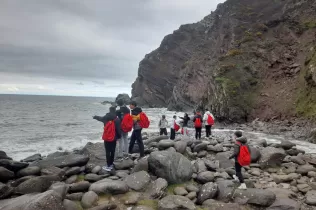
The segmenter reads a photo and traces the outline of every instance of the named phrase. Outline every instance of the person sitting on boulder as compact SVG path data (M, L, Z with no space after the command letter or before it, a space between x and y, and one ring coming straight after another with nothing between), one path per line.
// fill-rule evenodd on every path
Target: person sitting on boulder
M168 121L166 120L166 116L164 115L162 115L162 117L159 122L160 133L160 137L162 135L168 135L167 130L168 125Z
M247 138L243 136L241 131L236 131L234 134L233 138L235 141L234 149L234 153L230 157L229 159L235 158L235 167L236 175L233 176L235 180L240 182L242 184L237 188L240 189L247 189L245 182L244 184L244 179L241 171L243 166L247 166L250 165L251 161L250 149L248 145L247 144Z

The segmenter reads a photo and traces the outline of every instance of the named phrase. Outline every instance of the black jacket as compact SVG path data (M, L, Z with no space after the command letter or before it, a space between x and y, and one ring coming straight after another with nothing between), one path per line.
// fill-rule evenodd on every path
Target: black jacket
M181 117L179 118L183 120L183 127L188 127L188 122L190 121L190 117L188 116L184 116L186 117Z
M121 137L121 120L115 115L117 114L111 113L107 113L106 115L102 117L100 116L94 116L93 119L95 119L99 121L104 123L105 126L108 121L114 120L115 124L115 133L116 131L115 140L122 138Z
M229 159L235 158L235 160L237 160L240 150L240 145L236 143L235 142L234 149L234 153L231 155ZM247 146L248 148L249 154L251 151L249 147L250 146L246 144L247 142L247 138L242 136L242 137L236 139L236 141L240 142L242 144Z
M116 116L121 120L122 120L125 114L130 113L130 109L129 108L125 106L121 106L119 110L116 110Z

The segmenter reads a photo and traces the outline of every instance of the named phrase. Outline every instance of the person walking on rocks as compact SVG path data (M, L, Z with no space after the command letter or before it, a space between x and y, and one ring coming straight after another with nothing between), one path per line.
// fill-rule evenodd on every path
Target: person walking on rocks
M199 110L197 110L193 120L196 133L195 134L195 138L197 139L201 139L202 123L203 119Z
M148 118L145 114L140 107L137 107L137 103L135 101L131 101L130 104L131 113L133 120L134 124L133 125L133 130L130 142L129 149L129 154L132 154L135 142L136 140L139 147L140 154L140 158L144 157L144 146L141 133L143 128L148 128L149 126L149 122Z
M106 171L111 171L113 168L114 159L115 155L116 145L117 140L121 138L121 123L120 119L116 116L115 107L110 107L109 113L102 117L98 116L94 116L93 119L95 119L99 121L104 123L104 131L102 137L103 141L104 139L104 144L106 153L106 157L107 165L101 168Z
M160 137L162 135L168 135L167 130L168 125L168 121L166 120L166 116L164 115L162 115L162 117L159 122L160 133Z
M125 159L128 159L128 149L129 145L128 140L128 133L132 130L133 126L133 120L130 114L130 109L124 104L124 100L123 99L119 99L117 102L118 108L117 106L116 113L117 116L121 121L122 137L118 140L119 142L118 155L118 161L123 161L123 157Z
M180 117L178 118L182 119L182 130L183 128L182 133L182 134L186 136L188 135L188 123L190 120L190 118L186 112L184 115L184 117Z
M245 182L244 184L244 180L241 170L242 172L242 167L245 166L250 165L251 161L251 157L249 145L248 147L247 142L247 138L243 136L241 131L236 131L234 134L233 138L235 141L234 149L234 153L232 155L229 159L235 158L235 167L236 175L233 176L235 180L240 182L242 184L237 188L240 189L247 189Z
M212 135L211 130L211 129L214 124L214 116L210 113L208 109L204 110L206 111L203 117L203 120L205 124L206 136L207 138L211 136Z
M177 117L178 116L174 115L171 123L170 134L171 132L170 139L173 140L175 139L175 135L178 130L179 132L180 127L179 123L177 121Z

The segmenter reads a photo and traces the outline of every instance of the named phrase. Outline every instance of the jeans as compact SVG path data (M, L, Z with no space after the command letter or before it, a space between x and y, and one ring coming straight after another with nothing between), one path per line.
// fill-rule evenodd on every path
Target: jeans
M201 127L199 128L195 128L196 132L195 136L197 140L198 139L201 139L201 134L202 128Z
M171 136L170 134L170 139L173 140L175 139L175 129L171 128L170 130Z
M134 147L135 142L136 140L139 147L140 153L140 157L144 157L144 146L141 133L142 129L137 129L139 130L133 130L129 146L129 152L131 155Z
M116 145L116 140L115 140L111 142L104 141L105 150L106 152L106 156L107 166L109 166L113 165L115 153Z
M166 128L160 128L160 135L168 135L167 130Z
M211 127L213 126L209 125L205 125L206 133L206 137L209 137L211 134Z
M235 165L236 175L238 178L240 182L240 183L244 183L244 179L241 171L242 167L238 162L239 161L235 161Z
M122 136L120 140L119 138L119 144L118 157L120 157L120 158L127 155L128 153L128 146L129 148L128 141L128 133L123 133L122 131Z

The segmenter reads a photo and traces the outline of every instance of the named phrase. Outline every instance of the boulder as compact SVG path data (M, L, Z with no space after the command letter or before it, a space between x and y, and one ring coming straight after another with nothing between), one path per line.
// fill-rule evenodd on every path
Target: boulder
M123 94L118 94L115 100L116 105L119 101L126 105L128 105L130 103L131 99L129 95L125 93L121 93Z
M312 191L308 191L306 195L306 199L305 203L309 205L316 206L316 190L310 190Z
M75 201L81 201L83 194L82 192L80 192L78 193L67 194L66 196L66 200L67 199Z
M159 141L158 145L158 149L160 150L164 150L174 146L174 141L172 140L162 140L160 141Z
M141 196L141 193L135 192L129 192L126 196L125 195L123 200L125 205L133 205L138 204L136 203L140 200Z
M31 167L29 167L22 169L21 170L17 172L17 176L20 177L28 176L35 175L33 176L40 175L41 171L39 167L35 166Z
M189 193L185 196L191 200L196 199L197 195L197 193L195 192L191 192Z
M224 150L223 145L222 144L218 144L214 146L212 145L208 145L207 147L207 151L215 152L216 153L225 151Z
M277 184L282 183L291 182L291 181L299 179L302 176L296 173L291 173L287 175L273 175L273 178L274 180Z
M261 155L260 150L254 147L250 146L251 160L252 163L254 163L258 162L261 157Z
M289 150L286 150L286 153L291 156L296 156L301 153L301 154L305 154L305 151L295 148L293 148Z
M185 197L181 196L174 195L170 195L165 197L158 202L158 210L196 210L196 208L193 202L189 199Z
M197 186L193 184L190 184L186 186L186 190L189 192L199 192L200 191L198 187Z
M13 188L9 187L10 186L4 184L0 182L0 199L4 199L8 197L12 194L13 190Z
M165 179L170 183L182 183L190 180L192 176L193 172L192 166L190 161L180 153L175 152L157 151L159 152L155 152L151 153L148 159L149 167L151 172L152 172L157 176Z
M91 171L91 173L97 174L102 170L101 166L95 166Z
M312 129L311 130L309 136L309 137L308 141L312 143L316 143L316 128Z
M287 140L282 140L280 145L283 149L288 150L297 145Z
M197 177L197 181L203 184L207 183L208 182L213 182L215 178L215 176L214 172L206 171L204 172L199 173Z
M5 168L0 166L0 181L2 182L6 182L14 178L15 176L14 172L11 171Z
M174 143L174 147L176 151L182 154L184 154L186 150L187 144L187 142L183 141L178 141Z
M134 164L133 160L129 159L124 160L119 162L114 162L115 169L118 170L122 170L129 169L134 167Z
M48 168L53 166L61 168L65 167L69 167L82 166L86 165L89 160L89 157L87 156L76 154L70 154L68 155L64 155L56 157L52 156L45 159L41 160L31 163L30 167L31 166L38 166L43 169L44 168Z
M141 171L132 174L126 177L125 181L129 188L130 188L136 191L141 191L145 189L150 182L150 176L147 172L143 171Z
M205 163L202 159L198 159L194 162L194 166L193 168L194 172L199 173L207 171L207 169Z
M218 194L217 199L224 202L228 202L232 199L234 187L235 187L235 183L231 180L218 180L220 181L216 181L216 182L218 189Z
M65 174L65 175L69 177L70 176L78 174L81 172L81 167L73 167L69 169L68 169Z
M261 147L267 147L268 145L266 139L260 139L256 141L255 144Z
M113 203L103 203L105 204L101 204L95 207L87 209L90 210L113 210L117 209L117 205Z
M164 179L162 178L158 178L158 179L154 181L152 186L149 191L149 193L152 199L153 197L154 199L159 198L164 194L164 190L168 187L168 182Z
M237 189L234 194L235 201L241 202L242 204L246 204L246 203L260 206L267 207L271 205L275 202L276 198L276 196L272 191L260 189L250 188L246 189L248 190L239 190Z
M290 160L295 163L299 165L305 165L306 163L301 157L297 156L293 156L289 158L291 159Z
M94 192L92 191L88 191L90 192L86 192L83 196L81 202L82 207L86 209L86 208L90 208L96 206L97 204L98 199L98 195Z
M300 210L300 204L296 201L291 199L285 198L281 199L277 199L271 206L266 209L268 210Z
M131 173L135 173L140 171L144 171L148 172L148 168L149 168L148 164L148 160L147 158L143 158L141 159L140 159L132 170Z
M193 152L197 152L197 153L203 150L206 150L207 148L207 143L203 142L199 144L198 144L194 147Z
M212 182L208 183L207 183L202 186L198 194L197 203L200 204L201 204L208 199L212 199L217 196L218 188L217 184L215 183L210 183Z
M78 176L76 175L74 175L70 177L64 182L67 184L72 184L76 182L78 178Z
M66 199L64 199L63 204L63 205L65 209L66 210L78 210L80 209L77 204L77 203L74 202L74 201Z
M125 182L121 181L113 181L105 180L101 180L97 182L90 185L89 191L93 191L98 194L106 194L108 193L113 195L120 194L125 194L129 189L128 185Z
M12 160L12 158L8 157L6 153L6 152L0 150L0 159L5 159Z
M245 210L251 209L246 206L243 206L236 203L224 203L211 199L209 199L202 203L202 205L203 209L212 210Z
M214 159L219 161L219 167L221 168L225 168L223 169L234 167L234 161L229 159L229 157L230 157L232 153L230 152L223 152L221 153L217 153L215 157L216 158Z
M299 184L296 186L299 191L303 193L307 193L309 191L313 189L309 186L309 185L305 183L306 184Z
M175 187L174 192L175 195L184 196L186 196L188 193L184 187Z
M63 170L57 167L53 166L52 166L41 170L41 175L54 175L58 176L62 178L65 176L65 170Z
M301 165L300 167L299 165L296 171L296 173L298 173L302 175L306 175L309 171L316 171L316 168L314 166L310 165Z
M206 159L204 159L204 162L207 169L211 171L216 171L220 168L220 164L218 160L213 161Z
M29 164L27 163L19 162L7 159L0 159L0 166L1 166L11 171L16 172L22 169L27 167Z
M84 180L87 181L92 182L96 182L102 179L102 176L100 176L96 174L90 173L92 174L86 174Z
M42 159L41 154L35 154L33 155L28 157L20 161L23 162L32 162L37 161Z
M55 191L50 190L43 193L37 194L29 194L14 198L10 199L2 200L0 202L0 209L3 210L44 210L42 209L49 210L65 210L65 209L62 204L63 204L62 199Z
M81 182L74 183L70 185L69 192L73 193L80 192L84 192L88 191L89 188L91 184L87 181L79 181Z
M60 177L56 176L38 176L40 177L35 177L27 180L20 184L15 190L16 193L19 194L26 194L38 192L43 192L47 190L54 182L60 181Z
M280 166L282 162L286 155L284 150L280 148L269 147L265 147L261 152L261 157L259 161L260 166L263 168Z

